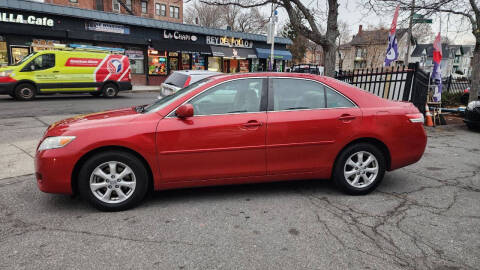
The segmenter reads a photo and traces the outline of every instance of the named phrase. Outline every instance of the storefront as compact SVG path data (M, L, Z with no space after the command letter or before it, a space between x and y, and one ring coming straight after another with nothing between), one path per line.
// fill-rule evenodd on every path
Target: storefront
M122 53L128 56L131 64L133 84L143 84L158 85L174 70L210 70L229 73L260 71L266 70L267 65L265 58L258 56L258 49L267 48L266 37L262 35L249 34L162 21L139 17L132 18L128 16L91 10L84 10L80 12L77 8L32 2L26 7L17 0L9 0L9 6L5 3L0 3L0 66L14 64L32 52L54 48L54 44L78 44L122 49ZM276 49L286 51L286 45L291 44L290 39L276 38ZM275 67L283 67L283 61L289 59L276 57Z

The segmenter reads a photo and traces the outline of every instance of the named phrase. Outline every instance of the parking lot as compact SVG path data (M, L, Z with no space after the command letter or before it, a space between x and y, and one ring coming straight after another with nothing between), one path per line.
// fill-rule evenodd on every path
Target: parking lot
M480 263L480 132L469 131L460 121L453 121L450 125L427 129L428 143L424 156L419 163L386 174L384 181L376 191L366 196L348 196L339 192L329 180L302 181L153 192L141 206L129 211L112 213L99 212L77 197L47 194L38 191L33 173L33 155L39 138L50 123L72 115L114 108L145 104L155 100L157 93L125 93L113 100L92 97L52 96L44 97L32 102L17 102L6 96L0 96L0 139L0 269L257 269L479 269Z

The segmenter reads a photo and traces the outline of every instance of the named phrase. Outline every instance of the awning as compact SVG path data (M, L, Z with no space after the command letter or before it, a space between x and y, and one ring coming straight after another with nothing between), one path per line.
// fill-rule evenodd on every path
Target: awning
M274 57L275 59L284 60L291 60L292 58L292 54L287 50L274 50ZM256 50L258 58L270 58L270 49L256 48Z
M173 52L194 53L207 54L211 54L212 52L209 45L203 44L196 44L192 42L177 41L169 40L152 40L152 45L156 50L163 51Z
M253 49L241 48L236 48L217 46L211 46L211 50L213 54L213 56L217 56L221 57L238 59L257 58L257 56L254 50Z

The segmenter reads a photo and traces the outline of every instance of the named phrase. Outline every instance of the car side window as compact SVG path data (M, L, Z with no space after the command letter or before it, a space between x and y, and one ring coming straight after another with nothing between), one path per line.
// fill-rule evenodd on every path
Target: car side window
M262 79L243 79L226 82L212 88L192 99L189 103L193 105L194 109L194 115L209 115L235 113L242 113L259 112L262 88Z
M355 107L355 105L349 100L337 92L333 90L326 87L326 91L327 107L330 108L346 108Z
M55 54L44 54L38 56L28 63L22 70L23 71L36 71L43 70L51 68L55 66Z
M279 78L272 79L273 99L273 110L277 111L288 110L311 109L325 108L325 87L321 84L313 81L301 79Z

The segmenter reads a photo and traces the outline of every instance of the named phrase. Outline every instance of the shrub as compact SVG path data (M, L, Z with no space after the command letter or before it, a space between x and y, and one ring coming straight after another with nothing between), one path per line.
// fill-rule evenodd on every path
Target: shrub
M442 107L453 106L458 106L462 105L461 98L463 94L462 92L458 92L454 93L450 92L442 92Z

